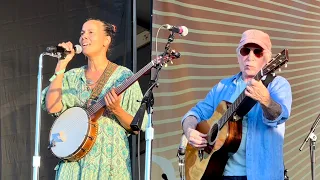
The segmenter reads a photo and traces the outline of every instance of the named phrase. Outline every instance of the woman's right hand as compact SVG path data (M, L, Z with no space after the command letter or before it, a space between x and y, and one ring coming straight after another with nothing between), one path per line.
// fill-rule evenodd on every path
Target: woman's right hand
M67 42L63 42L58 44L58 46L63 47L65 50L71 52L67 54L66 55L64 59L60 59L58 63L62 63L66 65L72 60L74 55L75 55L75 51L73 47L73 44L69 41Z

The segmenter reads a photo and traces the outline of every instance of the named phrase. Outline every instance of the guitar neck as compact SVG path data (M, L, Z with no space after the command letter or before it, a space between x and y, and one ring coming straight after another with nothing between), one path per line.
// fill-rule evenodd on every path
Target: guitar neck
M125 91L127 89L134 83L142 76L151 69L154 65L154 61L152 61L149 63L141 69L138 72L127 79L119 86L115 88L115 92L118 96L119 95ZM96 103L92 105L87 108L87 111L89 115L90 116L94 114L98 111L105 106L106 106L104 99L105 98L100 98Z
M246 96L245 93L245 89L238 97L230 106L227 110L224 115L220 120L222 122L218 123L222 125L219 127L223 127L223 126L231 117L235 112L238 116L242 117L247 114L250 110L256 103L256 101L251 98ZM261 80L262 76L259 72L254 78L254 79L258 81Z

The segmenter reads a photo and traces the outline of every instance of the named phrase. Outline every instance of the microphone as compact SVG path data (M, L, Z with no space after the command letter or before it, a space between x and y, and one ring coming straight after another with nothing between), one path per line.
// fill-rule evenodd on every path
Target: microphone
M188 141L185 135L183 134L181 138L181 139L178 150L178 155L185 155L186 145L187 147Z
M62 47L58 46L49 46L51 47L47 47L46 50L49 53L61 53L66 54L70 53L70 51L66 51L66 49ZM75 54L80 54L82 51L82 47L79 45L74 45L73 49L75 50Z
M188 33L188 28L185 26L174 26L167 24L166 23L163 27L169 30L169 31L173 31L172 32L180 34L182 36L186 36Z

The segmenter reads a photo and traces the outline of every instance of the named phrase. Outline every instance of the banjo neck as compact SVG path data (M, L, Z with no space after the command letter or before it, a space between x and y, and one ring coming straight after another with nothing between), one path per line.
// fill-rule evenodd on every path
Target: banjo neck
M135 74L131 76L127 79L119 86L115 88L115 92L118 96L119 95L122 93L134 83L142 76L146 73L153 67L158 67L160 68L169 61L171 61L180 57L180 53L170 49L169 52L162 56L157 57L159 58L154 59L141 69ZM94 104L89 106L86 111L90 117L100 110L102 108L106 106L104 99L105 98L101 98Z
M138 72L127 79L119 86L115 88L115 92L118 96L119 95L122 93L127 89L134 83L143 75L147 72L154 66L154 62L152 60L151 62L147 64L144 68L140 69ZM102 98L98 100L97 101L95 104L91 105L87 108L88 115L91 116L97 112L102 108L106 106L104 98Z

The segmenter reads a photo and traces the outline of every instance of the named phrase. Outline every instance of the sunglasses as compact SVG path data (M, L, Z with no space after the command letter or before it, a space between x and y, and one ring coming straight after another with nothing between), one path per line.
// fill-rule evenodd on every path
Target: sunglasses
M239 55L245 56L249 55L250 51L254 51L253 52L257 58L261 58L263 55L263 49L258 48L254 48L242 47L239 52L241 54Z

